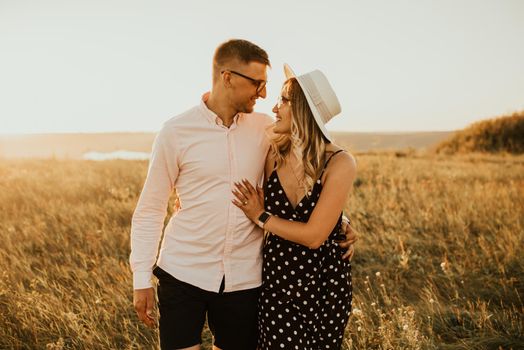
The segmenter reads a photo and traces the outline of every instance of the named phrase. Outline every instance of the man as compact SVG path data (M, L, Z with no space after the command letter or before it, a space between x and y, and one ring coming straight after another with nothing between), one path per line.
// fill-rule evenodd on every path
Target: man
M230 40L218 46L213 59L213 91L204 95L199 105L167 121L155 139L146 181L132 220L130 265L133 272L134 304L140 320L150 327L155 326L156 320L152 313L155 297L151 279L153 272L158 278L160 344L162 349L200 349L201 334L206 318L214 337L214 349L255 349L257 340L256 318L258 293L261 282L261 249L264 232L255 225L231 202L233 184L243 178L262 186L265 157L270 147L265 131L273 121L269 116L253 112L257 98L266 98L267 67L271 65L267 53L255 44L244 40ZM169 198L175 187L183 207L171 218L166 228L156 267L153 271Z

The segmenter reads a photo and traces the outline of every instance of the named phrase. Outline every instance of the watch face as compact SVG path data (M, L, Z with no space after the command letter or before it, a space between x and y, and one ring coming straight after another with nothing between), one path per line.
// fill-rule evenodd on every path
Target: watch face
M266 212L265 212L260 215L258 220L264 223L268 220L270 215Z

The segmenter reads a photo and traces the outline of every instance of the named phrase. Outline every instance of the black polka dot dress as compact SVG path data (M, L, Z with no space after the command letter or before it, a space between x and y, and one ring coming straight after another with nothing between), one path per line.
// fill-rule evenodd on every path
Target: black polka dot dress
M351 311L352 301L351 266L349 261L341 259L345 250L335 242L341 228L341 216L329 237L319 249L313 249L288 241L270 233L264 246L263 283L259 303L259 315L258 319L259 335L259 350L274 349L340 349L346 325ZM296 208L292 207L280 183L276 170L274 170L264 188L266 210L276 216L293 221L307 222L321 193L322 187L320 176L309 193L298 203Z

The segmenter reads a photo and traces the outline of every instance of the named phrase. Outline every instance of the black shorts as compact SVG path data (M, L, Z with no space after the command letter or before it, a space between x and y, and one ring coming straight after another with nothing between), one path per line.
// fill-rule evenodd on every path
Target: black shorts
M175 278L157 266L152 272L159 280L157 292L158 296L160 316L159 320L160 344L162 350L168 350L190 347L201 343L201 335L207 314L208 324L214 338L214 344L222 350L245 350L256 349L258 333L257 328L257 304L260 288L249 289L235 292L219 293L207 291L181 281Z

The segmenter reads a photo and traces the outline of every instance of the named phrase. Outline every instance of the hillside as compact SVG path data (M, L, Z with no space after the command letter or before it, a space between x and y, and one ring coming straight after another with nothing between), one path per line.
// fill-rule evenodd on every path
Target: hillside
M448 154L476 152L498 153L503 152L518 154L524 153L524 111L520 111L507 116L503 116L474 123L465 129L457 132L448 139L440 143L435 150L439 153L444 153Z
M47 158L70 159L80 159L90 152L98 152L107 153L121 150L135 152L150 152L152 143L154 139L155 133L82 133L60 134L11 135L0 135L0 158ZM389 133L365 133L333 132L335 141L351 151L364 152L372 150L392 150L412 148L417 149L426 149L443 140L451 134L451 132L423 132Z
M81 159L83 155L89 152L111 152L119 150L123 150L139 152L150 152L154 137L154 133L57 133L53 134L38 134L16 135L0 135L0 157L9 158L47 158L70 159Z

